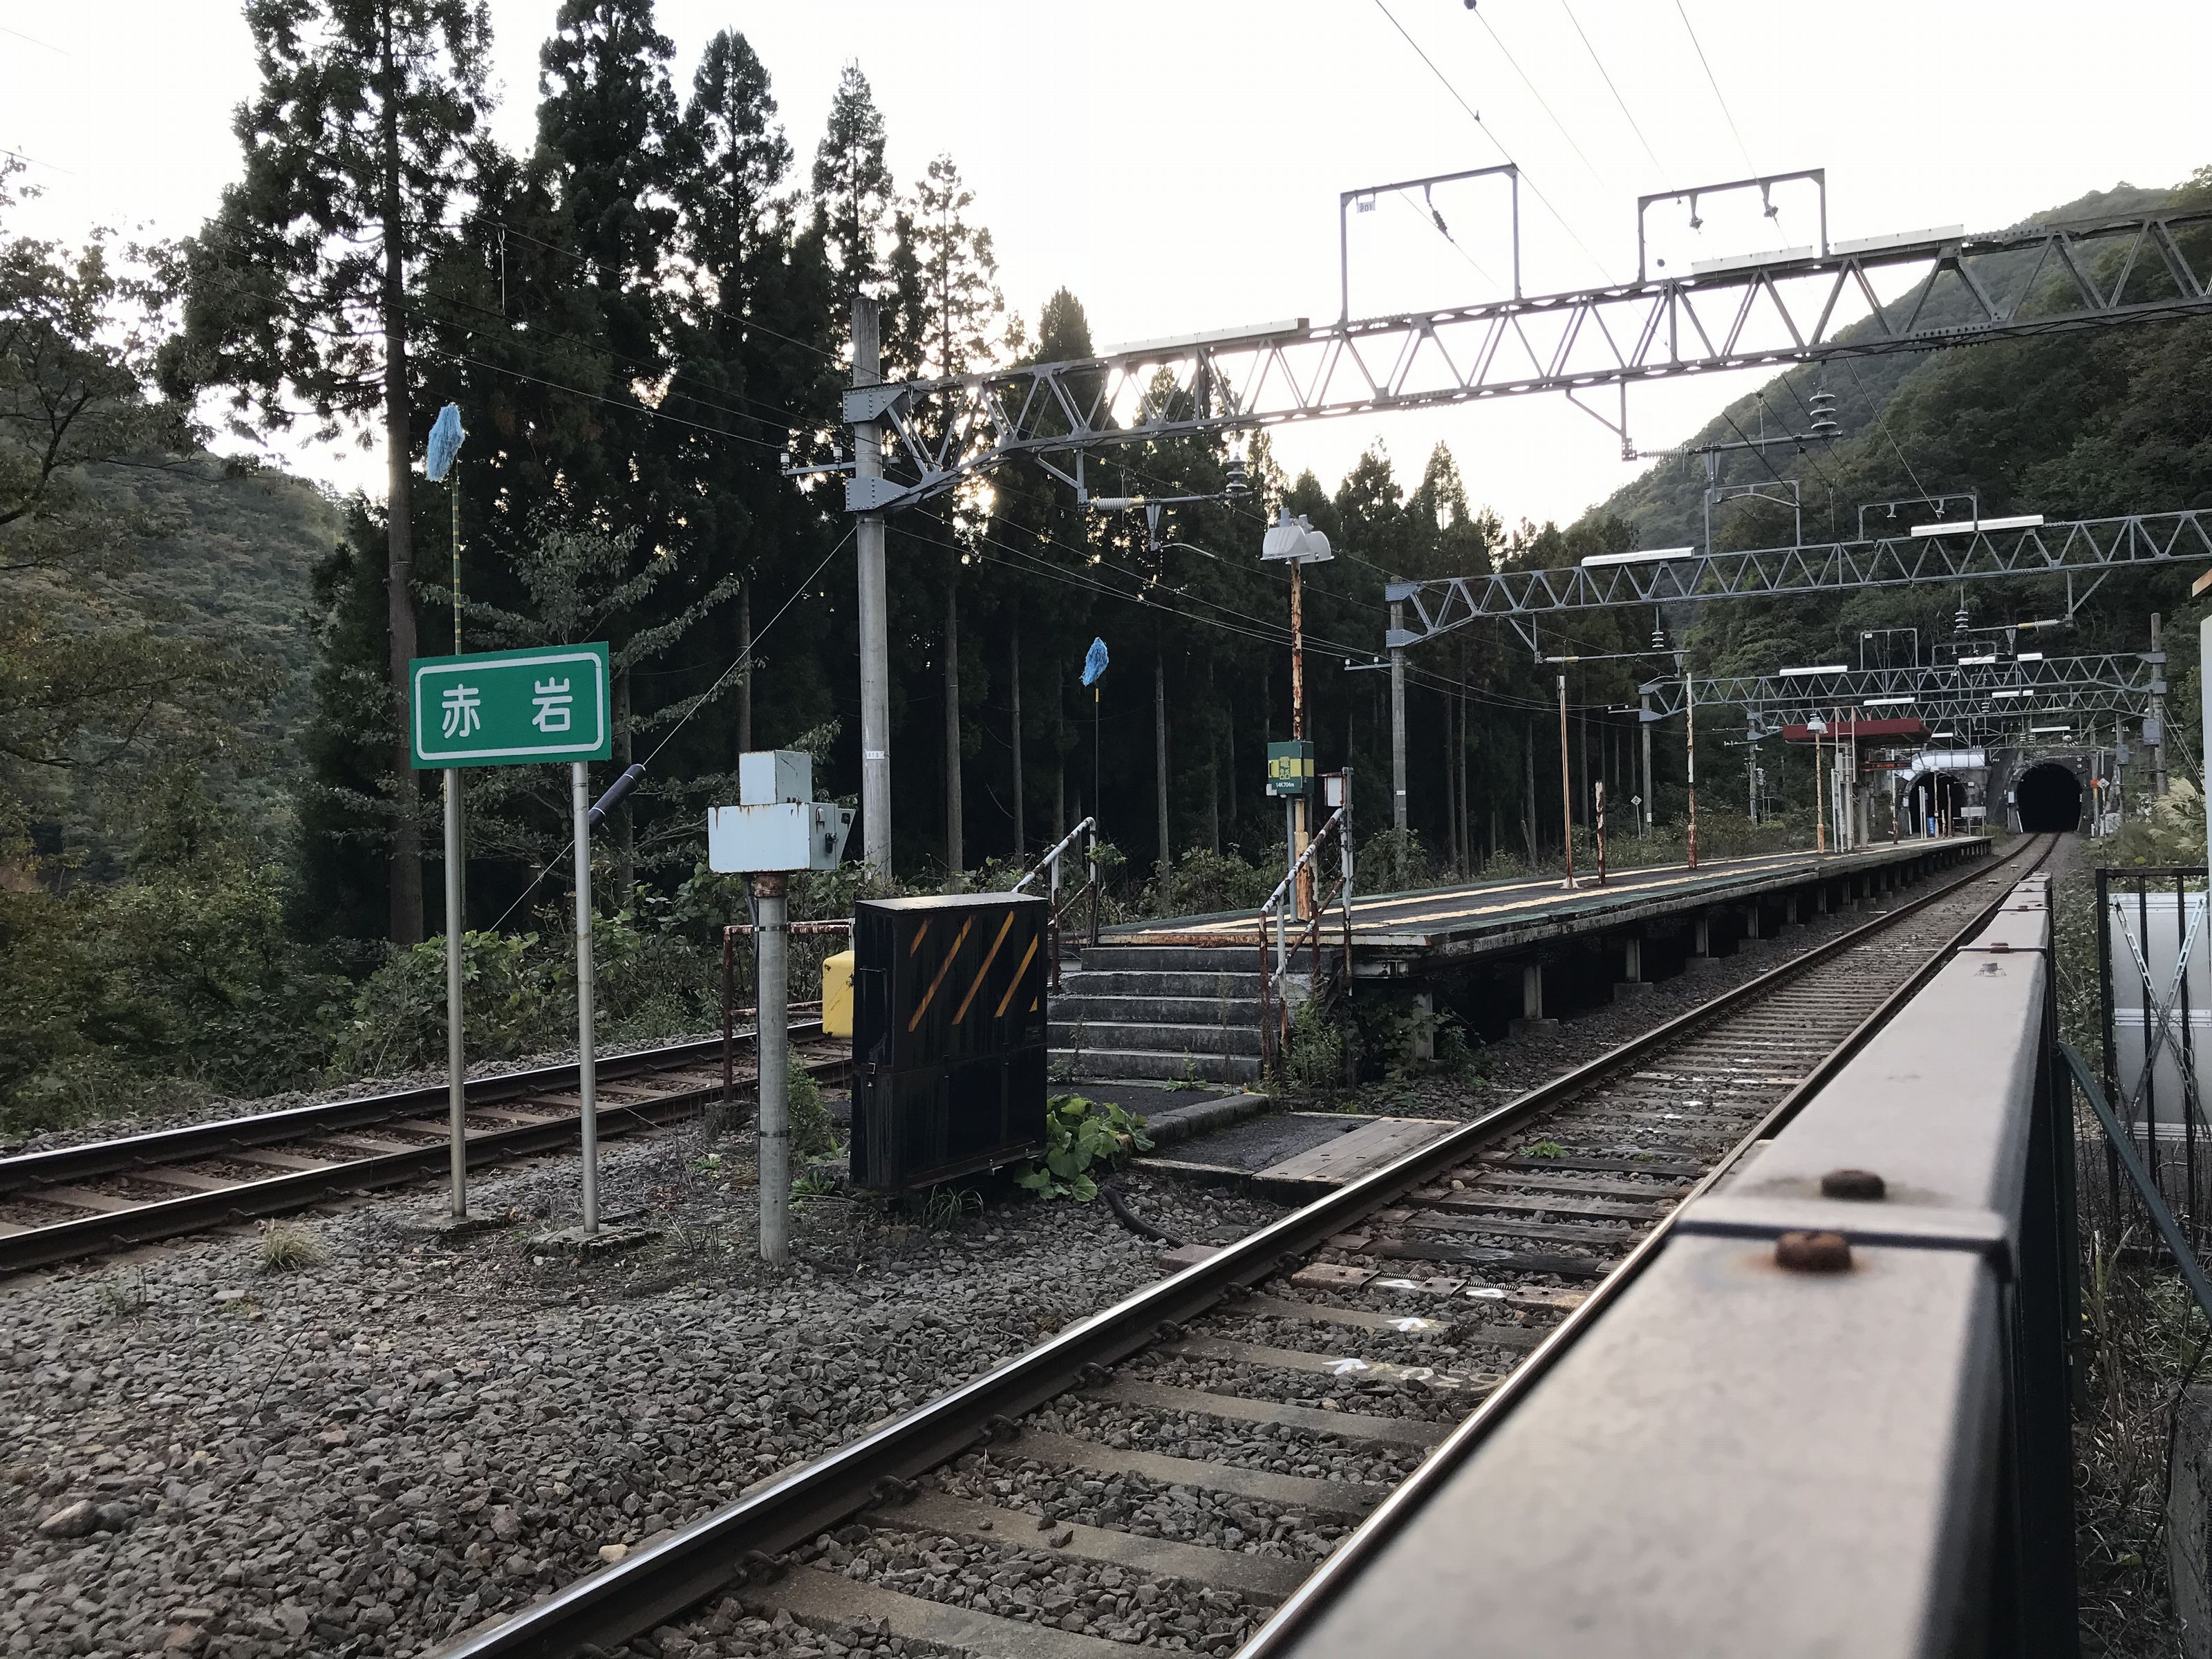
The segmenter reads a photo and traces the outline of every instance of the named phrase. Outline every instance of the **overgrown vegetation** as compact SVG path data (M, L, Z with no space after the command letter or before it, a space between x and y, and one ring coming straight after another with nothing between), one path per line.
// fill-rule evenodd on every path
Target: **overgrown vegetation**
M1014 1175L1017 1184L1044 1199L1069 1198L1086 1203L1097 1197L1097 1178L1140 1152L1151 1150L1153 1143L1143 1132L1144 1121L1116 1104L1094 1102L1078 1095L1061 1095L1048 1100L1046 1117L1047 1151L1042 1160L1031 1160Z
M313 1233L300 1224L283 1220L268 1220L259 1224L258 1262L261 1271L266 1273L296 1272L323 1265L328 1254Z
M2087 1105L2075 1102L2082 1319L2075 1346L2082 1389L2075 1416L2076 1540L2084 1651L2135 1655L2179 1650L2166 1549L2166 1502L2172 1480L2177 1402L2190 1386L2212 1383L2207 1326L2156 1236L2143 1224L2119 1219L2140 1212L2124 1194L2115 1194L2100 1127ZM2077 866L2054 884L2054 948L2059 1030L2098 1072L2102 1066L2103 1037L2094 867L2188 866L2204 863L2203 798L2177 780L2172 793L2112 836L2076 842Z

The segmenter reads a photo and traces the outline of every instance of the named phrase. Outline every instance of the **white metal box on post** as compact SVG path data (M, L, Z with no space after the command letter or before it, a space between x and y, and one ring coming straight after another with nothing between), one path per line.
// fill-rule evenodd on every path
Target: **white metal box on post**
M811 758L802 751L758 751L742 755L739 768L739 805L709 808L708 830L709 868L715 872L747 874L831 869L838 866L854 814L851 809L811 799Z

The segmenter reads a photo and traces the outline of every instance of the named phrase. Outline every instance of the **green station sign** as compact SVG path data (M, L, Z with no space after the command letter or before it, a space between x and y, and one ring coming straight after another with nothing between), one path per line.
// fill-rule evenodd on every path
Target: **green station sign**
M419 769L610 759L612 750L608 647L604 642L412 659L410 665L410 725L413 768Z
M1269 742L1267 746L1267 793L1279 797L1304 797L1313 794L1316 773L1313 743L1310 740L1299 739L1283 742Z

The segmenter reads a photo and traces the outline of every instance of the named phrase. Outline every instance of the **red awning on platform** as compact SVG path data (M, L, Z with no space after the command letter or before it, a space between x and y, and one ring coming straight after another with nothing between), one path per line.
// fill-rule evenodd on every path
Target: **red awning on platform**
M1882 742L1920 742L1926 738L1929 728L1925 721L1914 716L1896 718L1842 720L1832 722L1821 737L1824 741ZM1786 742L1810 744L1815 735L1811 727L1804 724L1785 724L1782 733Z

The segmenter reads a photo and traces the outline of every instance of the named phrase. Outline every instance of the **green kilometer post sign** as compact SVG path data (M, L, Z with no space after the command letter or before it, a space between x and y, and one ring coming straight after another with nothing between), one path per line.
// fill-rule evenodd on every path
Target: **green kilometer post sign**
M410 665L410 744L414 769L609 760L612 751L608 647L604 642L413 659Z

